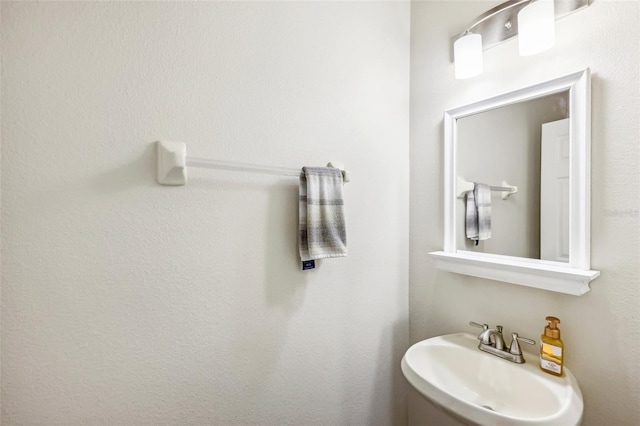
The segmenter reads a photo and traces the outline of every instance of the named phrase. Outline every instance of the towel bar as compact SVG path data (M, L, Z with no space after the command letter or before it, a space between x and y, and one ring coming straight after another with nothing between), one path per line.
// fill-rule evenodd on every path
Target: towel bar
M473 191L474 187L474 183L466 181L463 177L457 176L457 181L456 190L457 198L462 198L466 192ZM497 186L490 186L491 191L502 191L502 199L505 200L509 198L509 196L518 192L518 187L510 185L504 180L501 187Z
M165 185L185 185L187 181L187 166L205 168L213 168L229 170L234 170L279 175L299 177L302 169L287 168L263 165L249 164L223 161L191 157L186 157L186 144L182 142L168 141L157 141L157 179L160 184ZM350 172L344 169L344 165L339 162L332 161L326 166L337 168L341 170L344 182L350 182Z

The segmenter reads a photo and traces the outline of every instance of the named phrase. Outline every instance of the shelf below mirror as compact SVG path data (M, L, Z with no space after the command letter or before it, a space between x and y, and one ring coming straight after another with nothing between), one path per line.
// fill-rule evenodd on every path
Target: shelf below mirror
M574 295L582 295L590 290L589 283L600 275L600 271L588 270L583 270L572 268L565 264L558 262L542 261L537 259L519 258L515 257L467 252L449 253L441 251L428 253L434 258L437 268L446 271L527 286L545 290Z

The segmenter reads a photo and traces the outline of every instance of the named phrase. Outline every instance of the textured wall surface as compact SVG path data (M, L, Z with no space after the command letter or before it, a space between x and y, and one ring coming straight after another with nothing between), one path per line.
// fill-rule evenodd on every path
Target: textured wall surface
M408 343L409 151L409 3L392 2L175 2L70 2L62 3L2 2L2 421L4 425L160 425L249 424L272 425L406 424L405 385L398 364ZM324 261L316 271L300 272L296 244L297 218L297 178L191 168L187 187L163 187L156 184L154 140L184 140L190 156L297 168L341 159L352 172L352 182L345 187L349 257Z
M554 314L562 319L561 328L567 351L565 362L580 384L585 401L584 426L640 424L640 318L638 314L640 303L640 150L640 3L636 1L598 1L586 9L557 21L556 45L552 50L530 57L519 57L516 39L484 52L484 74L472 79L455 81L453 65L449 60L450 38L461 31L468 22L500 2L458 2L436 1L412 3L411 122L411 205L410 341L414 342L436 335L462 331L476 332L467 326L469 320L504 325L507 331L538 339L543 329L545 315ZM592 69L592 267L603 274L591 284L591 291L580 297L566 295L438 271L427 253L442 248L443 127L442 116L444 110L586 68ZM455 424L411 390L409 397L410 425ZM532 353L529 362L537 362Z

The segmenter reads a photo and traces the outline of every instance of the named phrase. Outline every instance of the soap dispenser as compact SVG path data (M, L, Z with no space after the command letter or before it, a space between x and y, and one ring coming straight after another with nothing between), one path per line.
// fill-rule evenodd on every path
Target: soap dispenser
M551 316L547 316L546 319L548 323L544 330L544 334L541 335L540 356L540 366L543 371L556 376L562 376L563 370L564 346L562 339L560 337L560 331L557 327L557 324L561 322L558 318Z

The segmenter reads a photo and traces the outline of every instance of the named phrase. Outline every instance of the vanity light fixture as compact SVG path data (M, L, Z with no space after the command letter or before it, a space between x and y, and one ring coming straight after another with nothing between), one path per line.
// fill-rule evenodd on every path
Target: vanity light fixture
M455 65L456 78L460 79L472 77L482 72L482 51L495 46L500 43L519 35L519 47L521 56L531 55L547 49L553 46L555 37L555 20L576 11L589 6L589 0L510 0L501 4L479 16L459 35L453 38L453 53L452 58Z
M555 27L554 4L554 0L534 0L526 6L518 13L519 40L519 49L520 55L525 56L536 54L552 47L555 41Z
M483 69L482 42L482 35L468 32L454 42L455 69L455 74L457 79L463 79L472 77L481 73Z

